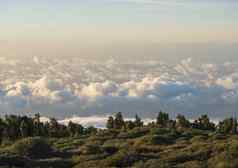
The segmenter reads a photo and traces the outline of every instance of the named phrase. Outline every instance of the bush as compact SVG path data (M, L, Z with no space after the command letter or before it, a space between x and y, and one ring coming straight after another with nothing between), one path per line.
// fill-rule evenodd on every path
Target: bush
M102 150L104 151L102 152L105 152L111 155L117 152L118 150L119 149L113 146L103 146Z
M150 136L149 141L150 144L159 145L167 145L173 143L173 138L169 136L163 135L152 135L154 136Z
M168 135L149 135L142 137L136 140L134 144L134 146L147 145L168 145L173 143L174 142L174 138L172 136Z
M208 160L208 166L212 168L237 168L238 166L238 160L232 156L231 156L229 152L223 152L219 154L216 154L216 156Z
M11 151L19 155L26 156L32 158L46 158L52 154L53 150L49 143L44 139L37 137L33 137L35 138L25 138L20 140L13 144L10 148Z
M197 129L192 128L194 129L189 129L188 132L193 136L201 135L206 136L208 136L210 132L210 131Z
M146 128L133 128L135 129L125 132L121 132L120 135L119 133L117 137L123 139L128 139L132 138L130 139L137 138L143 136L149 132L150 131Z
M81 147L80 152L83 154L89 155L92 154L97 154L102 152L102 148L101 150L100 146L91 144L92 145L83 145L85 146Z
M107 140L103 145L104 146L112 146L118 148L127 148L129 145L128 141L121 139L115 139L111 140Z
M143 168L145 167L148 168L171 168L172 166L169 162L158 160L160 159L150 159L152 160L148 160L143 166Z
M150 133L153 134L163 135L164 134L169 134L171 131L171 129L165 128L155 128L151 129Z
M210 139L213 140L223 140L227 138L227 136L222 134L217 133L212 135L211 135Z
M206 136L200 135L201 136L196 136L189 140L193 143L198 142L202 142L206 140L208 138Z
M106 158L103 163L104 166L107 167L129 167L131 166L136 162L142 159L141 158L136 152L127 150L120 150L120 151L110 157Z
M204 162L196 161L189 161L187 162L186 162L180 165L181 167L186 168L203 168L207 167L206 164L202 163Z
M101 147L102 143L99 141L93 141L91 140L87 142L84 146L80 147L80 152L83 154L89 155L101 153L102 152L102 148Z

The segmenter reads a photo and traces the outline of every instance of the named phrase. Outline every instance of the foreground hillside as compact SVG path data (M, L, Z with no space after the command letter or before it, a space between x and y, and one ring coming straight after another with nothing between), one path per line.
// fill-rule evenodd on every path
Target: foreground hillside
M0 149L0 167L49 168L68 168L72 167L77 168L108 168L112 167L157 168L238 168L238 144L237 121L235 118L229 118L219 122L217 125L211 122L207 115L203 115L195 121L191 122L181 115L177 116L176 120L170 120L168 113L160 112L154 122L144 125L141 119L136 115L134 121L124 121L122 113L118 113L113 117L109 117L106 125L107 129L99 129L92 127L86 128L79 124L70 122L67 126L59 124L56 119L51 119L49 123L41 123L39 113L33 119L25 116L8 116L0 120L0 138L1 142Z
M165 128L156 128L144 127L142 128L136 128L129 131L106 130L98 132L97 135L62 138L27 138L19 140L11 144L2 144L1 150L0 161L1 166L13 165L17 167L52 167L59 168L64 167L87 168L100 167L124 167L147 168L168 168L172 167L185 168L203 168L207 167L212 168L234 168L238 167L238 135L223 135L201 130L186 128L188 129L173 130Z

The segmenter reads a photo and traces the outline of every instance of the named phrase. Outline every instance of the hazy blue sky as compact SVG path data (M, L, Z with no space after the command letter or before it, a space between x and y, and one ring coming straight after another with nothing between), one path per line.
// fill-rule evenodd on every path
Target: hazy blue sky
M39 1L27 0L0 0L0 19L1 23L0 32L1 55L12 56L22 56L29 55L48 56L52 55L69 56L87 56L120 55L118 48L128 57L131 52L133 56L142 53L146 55L156 57L159 53L161 44L174 43L192 43L192 49L202 43L209 43L210 47L214 44L219 44L217 49L221 50L220 44L227 50L236 50L236 45L228 49L226 44L235 44L238 40L238 2L234 0L134 0L89 0L85 1L81 0L43 0ZM220 57L228 57L224 55L217 55ZM187 46L191 48L191 44ZM224 54L230 54L226 52ZM174 57L173 55L168 57Z

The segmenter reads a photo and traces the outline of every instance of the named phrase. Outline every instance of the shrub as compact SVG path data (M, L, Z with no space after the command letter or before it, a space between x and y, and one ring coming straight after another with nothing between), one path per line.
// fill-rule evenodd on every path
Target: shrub
M216 156L210 159L209 159L208 163L208 167L215 168L237 168L238 166L238 160L232 156L231 156L229 152L228 152L217 153Z
M186 162L182 164L181 163L181 167L186 168L203 168L207 167L206 164L202 163L204 162L196 161L190 161Z
M153 168L171 168L172 166L169 162L158 160L160 159L153 159L149 160L143 165L144 167Z
M130 139L137 138L143 136L149 132L149 130L145 128L133 128L135 129L126 132L122 132L117 136L118 138L127 139L132 138Z
M152 135L154 136L150 136L149 139L149 143L152 144L157 145L161 145L165 144L165 145L173 143L173 138L169 136L163 135Z
M174 137L170 135L148 135L143 137L142 137L136 140L134 144L134 146L147 145L168 145L173 143L174 141Z
M11 151L17 154L25 156L32 158L46 158L52 154L53 150L49 143L44 139L37 137L33 137L35 138L25 138L20 140L15 143L10 147Z
M152 134L156 134L160 135L167 134L171 132L171 129L165 128L155 128L151 129L150 133Z
M193 143L196 142L202 142L206 140L208 138L206 136L200 135L201 136L196 136L189 140Z
M117 148L127 148L129 145L127 141L122 139L112 139L114 140L109 140L104 143L103 146L113 146Z
M210 138L212 140L223 140L227 138L227 136L219 133L215 133L217 134L213 134Z
M133 151L125 150L121 150L119 151L115 154L110 157L109 157L104 160L103 165L106 167L129 167L133 165L133 164L141 159L140 155Z
M96 144L89 144L85 145L80 148L80 152L83 154L89 155L92 154L97 154L102 152L102 150L100 146Z
M111 155L117 152L118 150L119 149L113 146L103 146L102 150L104 151L102 152L105 152Z

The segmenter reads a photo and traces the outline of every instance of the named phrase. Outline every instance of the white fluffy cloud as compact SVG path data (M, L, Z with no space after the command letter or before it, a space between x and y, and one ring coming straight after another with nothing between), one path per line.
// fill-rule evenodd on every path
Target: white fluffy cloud
M88 62L76 60L57 60L47 61L43 59L39 60L42 63L37 65L35 57L31 62L23 64L18 70L14 69L17 73L24 75L3 79L5 76L1 77L0 88L0 111L2 115L11 113L24 114L29 114L39 112L44 116L49 117L55 117L66 122L73 116L73 120L78 120L85 125L99 123L104 123L105 117L86 118L90 116L106 116L115 112L120 111L124 113L125 117L133 117L136 113L145 118L153 118L161 110L167 111L172 116L182 113L192 118L204 113L208 113L212 118L221 118L234 115L238 106L238 65L234 63L226 63L223 65L210 64L194 65L192 59L183 60L176 65L170 65L156 61L139 63L123 63L117 64L116 61L103 63ZM35 78L36 73L40 75ZM31 67L32 63L36 66ZM25 70L24 67L30 67ZM128 72L132 73L129 76Z

